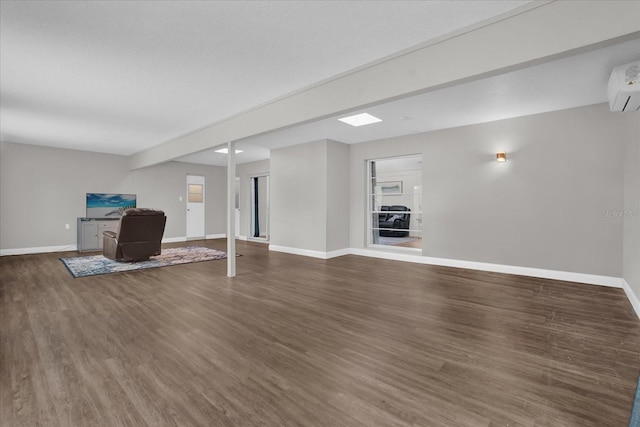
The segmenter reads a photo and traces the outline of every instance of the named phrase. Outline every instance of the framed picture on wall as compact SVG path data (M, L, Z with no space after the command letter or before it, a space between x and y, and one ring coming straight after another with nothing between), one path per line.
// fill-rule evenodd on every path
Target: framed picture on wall
M379 192L384 195L401 195L403 191L403 181L390 181L388 182L381 182L377 183L376 187Z

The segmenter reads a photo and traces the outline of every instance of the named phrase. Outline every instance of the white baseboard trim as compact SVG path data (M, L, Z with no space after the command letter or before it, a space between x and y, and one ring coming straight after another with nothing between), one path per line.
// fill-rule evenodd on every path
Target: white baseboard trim
M311 257L323 259L326 259L326 254L325 252L288 247L269 244L269 250L271 251L280 252Z
M185 237L173 237L171 238L164 238L162 239L162 243L170 243L183 242L187 241L187 238Z
M270 243L270 241L265 239L248 237L246 241L253 243L265 244L269 245Z
M210 235L205 235L204 238L194 238L180 237L164 238L162 239L162 243L169 243L184 242L192 240L194 241L197 240L217 239L222 238L226 238L226 234L208 234Z
M622 288L622 279L618 277L604 276L544 269L477 262L431 257L400 253L383 252L374 250L349 248L328 252L310 250L274 245L270 245L269 249L273 251L324 259L328 259L349 254L391 260L468 269L526 276L556 280Z
M77 245L72 245L51 246L43 247L22 248L12 249L0 249L0 256L21 255L30 254L45 253L58 252L77 251Z
M287 253L297 255L307 256L322 259L328 259L340 256L351 254L351 249L347 248L328 252L317 251L275 245L269 244L269 250L271 251Z
M342 256L351 254L353 249L349 248L343 248L345 249L341 249L332 251L326 253L327 256L326 259L329 259Z
M622 288L624 289L625 293L631 304L638 318L640 318L640 300L631 288L627 281L624 279L622 279Z
M341 256L347 255L351 255L351 248L347 248L343 249L338 249L334 251L327 252L327 259L334 258Z
M206 235L206 239L215 239L226 238L226 234L222 233L224 234L214 234Z
M208 235L207 234L206 239L224 239L227 237L226 233L221 233L223 234L214 234ZM248 236L239 235L234 238L237 240L244 241L248 241L250 240Z
M565 281L621 288L622 287L622 279L618 277L605 276L561 271L526 267L477 262L442 258L428 257L417 255L383 252L365 249L358 249L352 248L351 253L356 255L410 262L476 270L509 274Z

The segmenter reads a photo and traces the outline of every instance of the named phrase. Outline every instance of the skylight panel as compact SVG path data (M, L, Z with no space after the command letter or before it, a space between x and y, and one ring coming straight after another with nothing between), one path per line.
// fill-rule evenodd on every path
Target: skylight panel
M362 113L355 115L346 117L338 119L340 121L355 127L381 122L382 120L370 114L366 113Z

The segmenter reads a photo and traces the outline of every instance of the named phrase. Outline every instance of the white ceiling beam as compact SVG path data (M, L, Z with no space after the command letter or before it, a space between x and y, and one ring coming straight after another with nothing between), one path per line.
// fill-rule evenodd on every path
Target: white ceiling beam
M589 48L640 35L640 1L558 1L547 3L535 3L510 15L432 42L284 97L131 156L130 167L136 169L162 163L178 157L208 149L231 141L344 113L377 104L543 62Z

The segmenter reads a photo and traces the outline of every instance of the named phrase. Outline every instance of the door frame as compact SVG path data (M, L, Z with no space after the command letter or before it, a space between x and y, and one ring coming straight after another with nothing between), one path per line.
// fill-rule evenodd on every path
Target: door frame
M206 183L205 176L197 174L189 174L188 172L187 176L185 189L186 193L185 214L186 215L185 222L185 232L186 240L199 240L206 239ZM189 229L190 231L189 224L190 216L189 211L190 207L189 204L194 202L189 202L189 184L201 184L203 189L202 198L202 235L198 236L189 236ZM200 182L190 182L190 178L201 178L201 180L195 180ZM193 216L191 219L193 220Z

